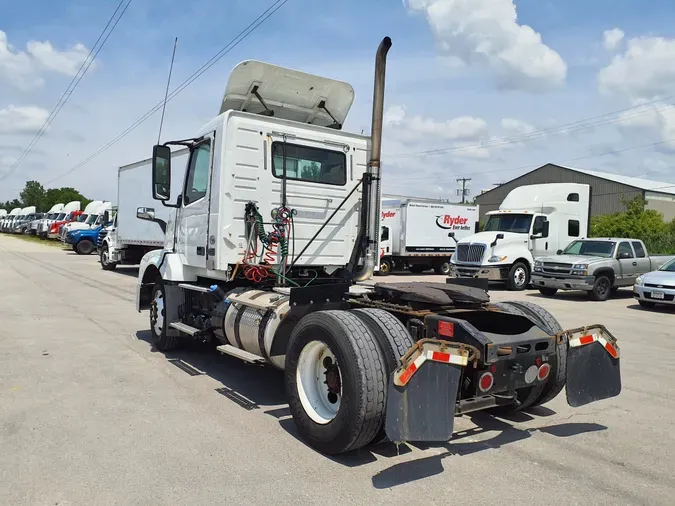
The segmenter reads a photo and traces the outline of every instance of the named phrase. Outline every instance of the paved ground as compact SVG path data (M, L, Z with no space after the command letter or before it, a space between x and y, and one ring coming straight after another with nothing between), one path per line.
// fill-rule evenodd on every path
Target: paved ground
M592 303L576 293L554 299L542 299L535 293L490 292L494 300L523 299L543 304L567 327L605 322L621 341L624 389L620 397L573 410L559 397L545 407L506 420L482 414L456 420L456 437L445 447L386 446L331 460L300 443L285 403L281 375L274 371L258 369L206 350L192 350L176 355L207 374L190 376L148 345L148 316L134 312L135 270L101 271L95 259L0 235L0 505L135 504L445 504L474 500L480 503L565 504L672 504L675 493L675 437L671 427L675 414L675 312L647 312L634 305L629 293L604 303ZM248 410L231 400L243 395L253 403Z

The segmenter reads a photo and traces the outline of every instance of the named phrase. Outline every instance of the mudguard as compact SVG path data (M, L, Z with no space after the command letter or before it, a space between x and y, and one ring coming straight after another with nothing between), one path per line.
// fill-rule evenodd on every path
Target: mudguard
M620 362L620 351L615 339L604 326L594 325L589 327L568 331L568 337L569 341L567 359L566 388L568 404L573 407L579 407L600 400L617 396L621 391Z
M390 375L385 423L385 431L390 440L397 443L407 441L446 442L452 437L457 397L463 368L468 362L470 351L461 346L437 340L421 340L401 359L402 365Z

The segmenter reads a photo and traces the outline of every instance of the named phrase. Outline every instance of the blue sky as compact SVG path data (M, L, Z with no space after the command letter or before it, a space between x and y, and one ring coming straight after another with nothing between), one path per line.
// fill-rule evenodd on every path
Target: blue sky
M384 191L402 194L454 198L457 177L471 177L474 193L549 161L675 183L675 114L668 96L675 93L675 3L671 1L580 0L382 0L354 1L290 0L275 15L168 105L163 138L188 137L217 112L230 69L243 59L258 59L348 81L354 86L357 96L345 129L368 132L374 52L380 39L387 34L394 40L388 71L384 154ZM175 0L134 0L91 69L32 153L0 184L0 201L15 197L29 178L54 186L76 186L91 198L116 200L116 167L148 156L157 137L158 114L114 146L70 175L59 177L100 148L162 99L173 38L179 37L173 82L176 86L209 59L273 2L269 0L180 2ZM25 0L21 9L0 6L0 122L0 176L8 170L46 118L119 1ZM563 125L627 108L625 112L560 129ZM596 155L652 143L661 144L602 156ZM434 154L414 154L431 150L442 150Z

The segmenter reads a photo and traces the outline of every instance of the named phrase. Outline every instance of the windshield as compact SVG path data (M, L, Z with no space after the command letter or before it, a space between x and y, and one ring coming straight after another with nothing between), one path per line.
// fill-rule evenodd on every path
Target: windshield
M89 215L88 219L86 220L86 224L91 225L95 223L98 217L98 215L97 215L91 214L93 215Z
M61 213L54 219L59 220L63 220L66 216L66 214L65 213Z
M596 241L588 240L586 241L575 241L568 246L563 253L569 255L592 256L607 258L611 257L616 243L611 241Z
M88 214L82 214L75 220L78 222L85 222L88 217Z
M663 271L671 272L675 272L675 258L674 258L659 268L658 270Z
M509 214L499 214L490 216L484 228L484 231L493 231L519 233L529 233L533 215Z

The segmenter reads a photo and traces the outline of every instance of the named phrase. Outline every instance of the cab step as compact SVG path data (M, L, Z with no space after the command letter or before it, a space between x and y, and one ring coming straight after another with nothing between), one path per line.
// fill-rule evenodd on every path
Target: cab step
M182 288L181 289L194 291L202 293L211 293L212 291L210 288L204 287L198 285L194 285L185 283L180 283L179 285L178 283L178 288Z
M264 364L265 360L264 358L249 352L240 349L228 344L222 345L216 348L219 352L238 358L246 362L254 364Z
M169 327L177 330L190 336L194 336L202 331L201 330L181 322L173 322L169 323Z

